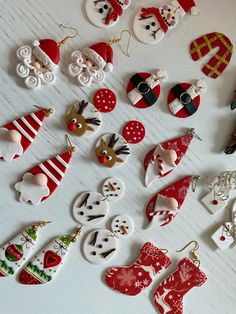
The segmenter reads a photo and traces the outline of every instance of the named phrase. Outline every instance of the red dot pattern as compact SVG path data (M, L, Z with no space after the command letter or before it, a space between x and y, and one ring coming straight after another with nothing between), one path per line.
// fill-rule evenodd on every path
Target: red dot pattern
M145 135L145 128L143 124L141 122L133 120L126 123L123 129L123 130L122 134L124 138L128 143L135 144L139 143L144 139Z
M117 101L116 96L113 91L112 91L108 89L100 89L95 93L93 101L94 102L94 106L101 112L109 112L113 111L116 105Z

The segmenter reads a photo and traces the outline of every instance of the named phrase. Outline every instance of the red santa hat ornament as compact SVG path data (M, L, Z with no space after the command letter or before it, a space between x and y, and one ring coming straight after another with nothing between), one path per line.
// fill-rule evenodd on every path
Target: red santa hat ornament
M191 15L195 16L199 14L199 11L194 0L178 0L179 3L182 8L186 13L190 13Z

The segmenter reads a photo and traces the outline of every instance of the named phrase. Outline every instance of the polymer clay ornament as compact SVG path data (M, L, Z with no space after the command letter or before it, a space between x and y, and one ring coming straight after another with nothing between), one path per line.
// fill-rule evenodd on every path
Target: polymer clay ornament
M35 285L46 284L52 281L60 270L66 259L73 243L75 243L77 237L81 232L81 228L78 228L74 235L63 235L58 237L51 242L29 261L27 265L24 267L19 276L19 283L27 285Z
M112 111L114 110L116 106L117 100L116 96L113 91L112 91L108 89L104 88L99 90L95 93L93 100L93 103L96 108L99 112L107 113Z
M146 206L146 215L149 222L148 228L154 227L155 225L159 225L159 227L163 227L171 223L180 210L181 206L182 206L187 195L191 184L195 178L194 176L188 176L179 180L173 184L162 190L153 196Z
M102 222L107 216L108 210L108 203L119 200L123 196L124 190L124 186L120 179L116 178L109 178L105 180L102 186L102 193L89 191L90 192L84 192L79 195L76 199L73 206L73 215L76 221L82 225L90 227L95 226Z
M233 50L233 45L229 38L225 35L221 33L216 32L212 32L204 35L192 41L190 48L190 53L193 60L197 61L203 58L217 48L219 48L214 55L210 59L202 68L202 72L207 76L214 79L218 78L225 70L229 64L232 56Z
M117 134L105 134L98 140L95 151L98 161L98 162L106 167L110 168L119 166L126 162L129 156L130 152L129 146L125 140L121 135Z
M164 270L168 268L171 263L171 259L160 249L155 246L151 243L147 241L140 250L140 254L138 258L132 265L128 266L115 267L109 268L106 272L105 277L105 281L108 286L112 289L123 294L130 296L135 296L141 293L149 287L157 275Z
M16 67L16 72L17 76L24 80L24 83L27 88L32 89L38 88L42 85L51 85L55 83L56 77L56 73L60 59L60 48L67 40L71 38L75 38L78 34L78 30L71 28L66 27L61 24L59 26L64 28L69 29L76 31L75 36L66 36L62 41L58 42L52 39L42 39L34 41L31 46L27 45L22 46L17 49L16 55L19 62Z
M25 173L20 181L15 184L15 189L20 193L19 202L30 203L33 205L38 205L52 195L59 185L65 174L69 166L70 161L74 151L75 153L75 147L70 146L67 151L59 155L57 155L41 163L29 170Z
M124 215L120 215L115 217L111 225L111 231L106 229L98 229L94 230L88 234L84 242L83 247L83 251L85 256L88 261L94 264L103 264L109 262L115 255L117 251L118 247L118 242L117 238L122 239L127 238L133 234L134 228L132 219L128 216Z
M37 112L33 112L7 123L7 124L0 128L0 159L3 159L5 161L11 161L19 157L24 154L29 147L33 142L37 135L42 125L45 118L46 117L52 114L53 110L51 109L41 108Z
M84 137L92 135L97 131L101 124L101 120L99 112L96 110L92 104L83 100L80 102L72 105L70 109L67 113L66 118L67 127L68 131L72 133L77 136Z
M144 139L145 135L145 129L144 125L141 122L134 120L127 122L123 128L122 134L125 140L130 144L137 144L141 142Z
M167 80L167 72L159 70L154 74L143 72L137 73L131 77L127 86L126 93L127 91L127 96L131 104L135 107L142 109L150 107L154 105L157 101L159 97L160 93L160 82Z
M235 243L236 237L236 201L234 201L232 209L232 222L225 222L225 224L218 228L215 233L211 236L212 239L215 243L218 248L222 251L223 251L229 247L234 243Z
M191 241L184 249L189 245L194 242L197 244L196 249L191 252L192 260L188 258L181 259L176 270L159 284L154 293L154 303L157 308L159 314L164 314L169 313L184 314L184 298L187 293L195 287L199 287L203 285L207 280L205 273L200 269L200 262L196 253L200 245L195 241Z
M19 269L30 255L34 249L38 239L38 229L45 226L50 222L40 222L28 227L22 231L14 238L0 248L0 277L6 277L14 275Z
M224 151L226 153L224 154L230 155L234 153L235 153L236 149L236 127L231 135L231 138L227 146Z
M175 116L179 118L186 118L196 113L200 105L200 95L205 92L206 92L207 88L207 86L204 80L200 80L195 83L196 84L184 83L180 83L174 86L169 92L167 101L170 112Z
M146 188L155 180L166 176L172 172L178 165L187 152L193 138L195 137L200 140L202 139L198 136L197 136L193 128L190 128L185 136L178 137L163 143L159 144L153 149L149 151L145 157L144 162L145 178L145 182Z
M160 7L149 7L141 8L138 13L135 17L133 24L133 29L136 36L139 41L145 44L152 45L159 43L164 37L166 33L170 30L174 29L177 25L180 19L183 19L186 14L189 13L192 15L198 15L198 10L196 7L195 1L191 0L173 0L170 4L166 4Z
M86 0L85 5L85 10L88 18L91 23L96 26L102 28L109 28L117 23L124 10L130 5L131 1L132 0Z

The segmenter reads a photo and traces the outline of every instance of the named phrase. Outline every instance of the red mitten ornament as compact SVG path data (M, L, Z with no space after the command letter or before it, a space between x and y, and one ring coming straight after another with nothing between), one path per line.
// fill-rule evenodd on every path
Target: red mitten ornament
M184 83L180 83L176 85L170 90L167 101L170 112L175 116L181 118L186 118L194 114L198 109L200 105L200 94L201 94L207 90L207 86L204 80L199 80L194 84Z
M23 176L21 180L15 184L16 191L20 192L20 196L19 201L26 203L30 202L34 205L39 205L43 201L47 199L56 189L59 185L68 167L74 151L74 148L70 148L70 149L63 153L55 156L50 159L43 162L29 170Z
M172 314L180 314L184 313L183 303L183 299L186 294L193 288L202 286L207 280L206 276L189 258L185 258L180 261L178 265L178 269L173 273L166 279L162 281L160 285L157 288L154 294L154 302L160 314L165 314L167 313Z
M233 50L233 45L229 38L223 34L217 32L213 32L204 35L192 41L190 46L190 50L191 56L194 61L197 61L201 59L211 52L216 48L218 48L218 50L204 66L202 69L202 71L205 75L214 79L218 78L224 71L230 62L232 56Z
M148 152L144 159L145 181L145 185L148 187L155 179L160 178L166 176L174 170L179 164L186 153L191 142L195 135L199 140L200 138L195 134L194 129L190 129L186 135L179 137L157 145L155 148Z
M168 268L171 263L171 259L159 249L149 242L148 242L143 245L140 251L140 255L138 259L130 266L118 267L114 267L107 270L105 276L105 280L106 284L114 290L127 295L132 296L136 296L144 290L148 288L153 281L157 274L163 270Z
M188 176L183 178L154 195L149 202L146 207L146 215L149 222L148 228L157 224L161 227L165 226L171 222L178 213L186 197L189 190L191 184L195 176Z
M25 116L19 118L13 121L8 123L4 126L0 128L0 158L6 161L11 161L16 158L20 157L29 147L36 137L39 130L40 129L45 118L53 112L52 109L43 109L43 108L36 112L33 112Z

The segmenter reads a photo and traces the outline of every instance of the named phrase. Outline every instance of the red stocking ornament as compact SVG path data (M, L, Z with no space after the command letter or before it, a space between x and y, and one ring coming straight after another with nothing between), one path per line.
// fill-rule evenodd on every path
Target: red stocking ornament
M146 208L146 215L149 222L148 228L157 224L161 227L165 226L171 222L178 213L186 197L192 182L195 177L193 176L188 176L178 181L154 195L147 205Z
M167 269L171 263L171 259L159 249L149 242L148 242L143 245L140 251L140 255L138 259L130 266L119 267L115 267L108 269L105 275L105 280L107 285L111 287L112 289L124 294L131 296L136 296L148 287L152 282L158 273L160 273L163 269Z
M50 115L54 111L51 109L45 109L43 108L36 112L33 112L25 116L19 118L13 121L8 123L4 126L0 128L0 158L6 161L11 161L21 156L29 147L32 143L36 137L40 129L45 118Z

